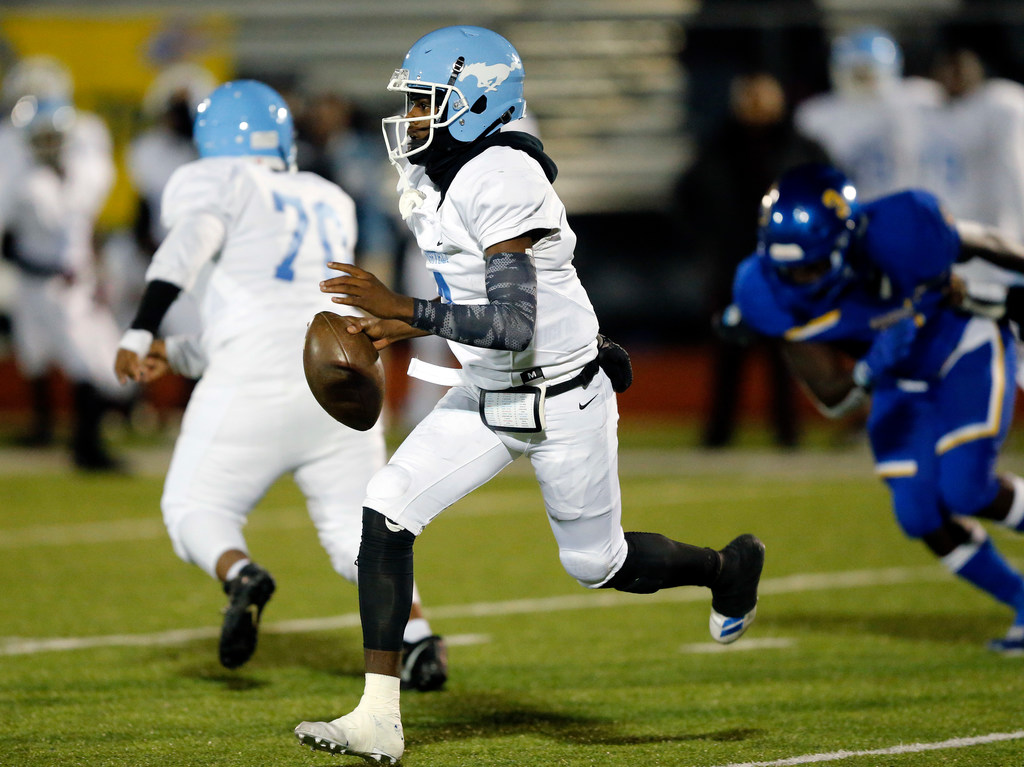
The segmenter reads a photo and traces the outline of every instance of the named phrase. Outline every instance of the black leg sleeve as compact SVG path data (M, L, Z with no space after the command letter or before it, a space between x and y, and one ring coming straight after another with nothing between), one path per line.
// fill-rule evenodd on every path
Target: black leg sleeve
M709 586L717 579L722 567L721 557L715 549L698 547L675 541L659 534L628 531L625 535L628 550L626 559L620 570L601 588L610 588L633 593L652 593L661 589L687 585Z
M385 517L373 509L363 507L362 537L357 562L359 603L364 649L386 651L401 651L404 631L411 610L413 585L413 545L416 537L407 530L392 531L388 529Z

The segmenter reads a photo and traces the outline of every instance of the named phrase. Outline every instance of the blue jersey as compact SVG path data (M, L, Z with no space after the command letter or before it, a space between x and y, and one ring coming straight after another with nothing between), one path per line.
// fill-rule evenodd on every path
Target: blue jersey
M960 250L960 239L952 222L945 217L936 198L925 191L913 190L883 197L862 207L857 228L845 258L845 282L839 291L816 297L781 280L766 257L754 253L740 264L734 283L734 299L748 325L762 334L792 341L840 342L856 357L865 351L889 315L904 308L908 300L913 300L926 320L910 354L897 371L902 377L927 379L935 376L956 345L969 318L942 306L942 290Z

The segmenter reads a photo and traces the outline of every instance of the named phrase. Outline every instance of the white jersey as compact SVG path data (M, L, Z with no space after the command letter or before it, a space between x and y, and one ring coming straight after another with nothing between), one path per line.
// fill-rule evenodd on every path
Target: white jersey
M1024 86L1005 80L989 80L967 95L938 105L922 107L923 135L916 185L936 194L953 217L962 220L977 221L1000 229L1004 235L1017 239L1024 239Z
M206 374L225 373L234 379L303 375L301 360L306 325L322 309L351 314L319 291L319 282L332 274L325 266L328 261L352 262L356 233L355 211L351 199L338 186L311 173L278 172L245 158L207 158L182 166L173 175L163 195L163 221L172 231L154 256L146 281L163 280L197 292L202 323L202 349L209 363ZM175 248L175 227L190 228L202 216L215 217L223 227L221 241L198 256Z
M921 141L921 108L939 104L940 89L937 83L921 78L907 78L893 83L891 87L876 95L843 95L833 92L812 97L798 106L794 114L795 126L801 134L817 142L825 149L833 163L848 176L856 188L860 200L867 201L916 185L917 158Z
M457 174L443 201L422 167L409 165L410 181L426 198L407 220L435 278L442 302L460 304L487 304L484 251L487 247L540 229L550 233L533 246L538 284L536 327L531 345L520 353L449 342L468 382L483 389L502 389L523 384L520 373L540 366L548 383L569 377L595 356L599 321L572 263L576 237L567 224L565 209L538 162L523 151L496 145L467 162Z
M66 179L48 166L33 165L19 178L17 192L7 199L7 208L4 212L5 228L16 237L18 256L32 267L55 274L76 272L90 274L91 219L76 206L74 196Z

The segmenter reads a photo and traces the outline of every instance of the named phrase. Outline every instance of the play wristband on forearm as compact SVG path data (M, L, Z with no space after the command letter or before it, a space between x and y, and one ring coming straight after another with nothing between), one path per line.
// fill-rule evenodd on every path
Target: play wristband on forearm
M131 325L131 329L145 330L154 336L158 331L161 323L168 309L181 292L180 286L161 280L152 280L147 284L136 315Z
M118 347L132 352L141 359L145 357L148 353L152 344L154 337L152 333L146 330L138 329L129 329L123 336Z

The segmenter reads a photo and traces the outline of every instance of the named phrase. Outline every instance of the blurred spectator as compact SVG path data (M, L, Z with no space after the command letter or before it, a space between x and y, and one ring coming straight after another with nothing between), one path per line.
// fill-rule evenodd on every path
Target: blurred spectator
M846 174L857 188L859 200L868 201L914 184L921 137L921 108L938 104L941 99L940 88L933 81L918 77L904 78L902 49L891 35L881 29L865 28L837 37L832 44L830 66L832 91L806 100L795 110L795 125L803 135L820 143L828 153L832 162Z
M828 88L825 66L828 55L828 44L823 25L824 13L815 0L761 0L754 4L747 0L703 0L694 13L687 15L679 58L687 77L687 126L690 133L704 141L729 113L729 85L735 76L758 70L773 71L785 82L795 102Z
M391 177L378 122L367 120L360 110L340 95L333 93L321 93L308 98L292 97L298 105L296 127L297 164L299 169L314 172L340 185L356 202L359 233L356 258L370 269L384 269L385 275L392 270L396 252L404 235L400 235L392 213L394 202L390 191Z
M740 261L756 249L757 241L757 215L762 197L772 182L785 169L806 161L825 159L824 151L815 143L799 136L792 126L782 85L772 74L759 72L735 77L730 86L730 114L698 151L696 160L678 182L674 203L674 220L678 222L684 249L706 265L709 281L707 314L719 313L731 302L733 274ZM714 368L703 444L708 447L722 447L734 440L741 371L753 348L718 341L715 346ZM780 446L796 446L799 438L795 394L785 364L774 345L763 347L769 359L772 394L771 417L775 440Z
M350 105L338 95L331 93L321 93L311 97L299 99L299 110L296 115L296 161L300 170L309 171L333 181L338 170L332 157L332 151L335 143L350 129Z
M1024 85L1004 79L987 78L984 66L977 53L964 47L951 47L939 54L934 67L934 77L942 87L942 102L921 108L923 126L917 184L937 195L952 216L994 226L1010 237L1024 240Z
M101 302L92 242L94 222L104 204L115 176L108 128L97 116L74 109L71 99L72 77L58 61L41 56L20 60L3 81L2 101L9 110L2 132L17 171L4 174L0 188L0 231L4 232L4 256L17 267L18 285L13 313L13 339L19 370L30 381L33 425L23 441L26 445L45 445L53 440L53 417L48 375L53 367L61 369L73 385L72 458L83 469L108 470L120 467L104 446L101 434L102 416L112 403L124 396L109 368L120 335L107 305Z

